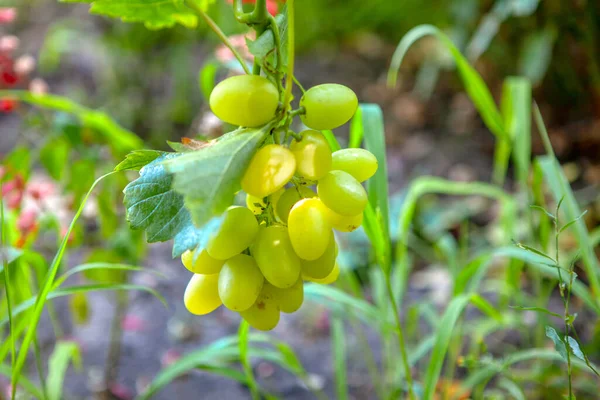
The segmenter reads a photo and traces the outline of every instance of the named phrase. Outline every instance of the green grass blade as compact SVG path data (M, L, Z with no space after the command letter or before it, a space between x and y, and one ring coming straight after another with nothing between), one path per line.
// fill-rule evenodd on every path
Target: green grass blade
M8 256L6 249L8 249L8 239L6 236L5 219L4 200L4 196L0 196L0 236L1 244L0 251L2 258L3 271L2 271L4 282L6 297L9 337L11 356L11 368L14 368L16 357L16 335L13 329L13 313L11 301L12 296L10 286L10 278ZM0 182L0 193L3 185Z
M71 362L77 370L81 370L82 365L81 354L78 345L74 342L67 342L63 341L57 343L53 352L52 353L48 362L48 371L47 384L48 400L62 400L62 390L64 386L64 380L68 367Z
M334 152L341 149L341 147L337 139L331 130L323 130L322 133L327 141L330 147L332 152Z
M334 368L336 391L337 400L348 400L348 389L346 363L346 354L345 331L343 319L334 316L331 323L331 335L334 364Z
M392 59L390 67L388 71L388 86L395 87L400 67L405 55L411 46L418 40L426 36L435 36L447 49L451 54L456 64L457 69L467 92L481 116L487 128L499 138L506 137L503 119L488 88L479 74L469 63L446 34L434 26L430 25L420 25L410 30L402 39L398 45Z
M433 348L429 364L426 373L424 383L424 390L423 399L430 400L434 398L435 392L443 364L455 326L460 316L472 297L467 294L463 294L456 297L450 302L442 318L437 332L435 338L435 344Z
M512 142L513 156L517 180L523 189L527 189L530 170L531 158L531 115L532 93L531 84L528 79L519 77L511 77L506 79L503 86L502 109L504 120L504 124L507 134Z
M70 269L61 276L55 280L54 288L58 287L63 283L70 277L78 273L79 273L91 270L100 269L118 270L125 271L142 271L154 274L158 276L164 277L164 274L157 271L147 269L143 267L124 264L107 263L101 262L95 263L88 263L79 265L74 267Z
M39 399L43 399L44 395L41 389L34 383L26 377L22 377L19 384L27 393L31 394L34 398ZM12 376L12 369L6 365L0 364L0 374L5 376L9 378Z
M363 140L364 134L364 130L362 116L362 104L360 104L354 116L351 121L350 125L349 134L349 141L348 148L360 148Z
M253 399L259 399L260 397L257 384L254 377L249 357L248 351L248 347L249 343L248 338L250 326L246 321L242 319L240 323L238 334L239 338L239 345L240 361L243 367L245 376L248 383L251 394Z

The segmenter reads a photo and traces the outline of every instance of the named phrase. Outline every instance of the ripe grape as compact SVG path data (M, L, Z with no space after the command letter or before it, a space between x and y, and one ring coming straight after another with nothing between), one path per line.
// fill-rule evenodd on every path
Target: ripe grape
M253 213L247 208L239 206L232 206L225 211L222 222L218 229L210 235L206 248L210 256L216 259L222 260L226 260L240 253L250 245L254 240L258 232L258 223Z
M271 144L263 147L254 155L242 179L241 184L244 191L253 196L259 198L263 198L278 191L292 178L296 168L296 162L293 154L286 148L280 145Z
M317 279L311 278L307 276L303 276L303 278L307 280L315 283L324 284L330 284L335 282L338 279L340 272L339 264L335 263L334 267L330 274L326 277L322 279Z
M196 274L204 274L208 275L213 274L217 274L220 270L224 263L224 260L219 260L214 258L209 255L206 249L202 249L194 263L194 256L195 252L190 250L184 252L181 258L183 265L190 271Z
M285 289L278 288L267 283L266 283L262 290L272 292L281 311L287 313L292 313L298 310L302 305L304 298L303 281L301 277L295 282L295 284L289 288Z
M251 250L257 264L266 280L273 285L280 288L289 288L297 281L300 274L300 260L294 250L290 241L287 228L279 225L274 225L269 227L261 229L254 244L252 245Z
M299 201L304 198L308 198L317 197L317 195L314 191L309 188L305 186L295 186L284 191L279 200L276 207L276 214L282 222L287 223L289 214L293 206Z
M336 261L337 253L337 246L333 232L331 232L328 246L322 256L315 260L302 260L301 263L302 276L309 277L315 279L322 279L328 276L333 269Z
M367 150L359 148L349 148L336 151L332 156L332 170L340 170L348 173L361 183L373 176L377 170L378 166L378 162L375 156Z
M216 85L211 93L209 101L211 109L216 116L222 120L230 124L248 127L257 127L265 124L274 118L279 100L279 96L277 88L266 78L256 75L241 75L228 78Z
M326 217L330 225L335 229L342 232L351 232L357 229L361 226L363 219L363 213L358 214L354 216L344 216L336 213L328 208L326 210Z
M331 233L331 227L327 222L325 218L325 207L319 198L310 198L301 200L295 204L289 214L288 223L288 230L291 242L296 253L299 257L305 260L316 260L324 254L329 244Z
M344 216L354 216L363 212L367 204L368 200L367 194L365 190L357 180L349 174L343 171L333 170L318 182L317 188L317 192L322 201L328 208L337 213Z
M204 315L213 311L221 305L222 303L218 290L218 283L219 275L217 274L208 275L194 274L188 284L184 294L184 305L190 313L198 315Z
M305 108L306 113L301 116L302 121L307 127L318 130L333 129L338 127L344 124L352 118L358 106L358 100L355 93L349 88L345 86L337 84L323 84L311 88L303 95L300 101L300 106Z
M246 197L246 204L247 208L251 210L255 215L257 215L261 214L266 206L262 198L260 198L247 194Z
M296 173L301 176L309 180L317 180L324 176L331 168L332 160L332 154L328 143L322 133L314 130L307 130L301 133L302 137L301 141L292 141L290 148L296 159Z
M255 303L251 307L244 311L240 311L240 315L254 328L263 331L271 330L277 326L280 318L280 311L274 293L267 288L268 283L265 283L265 286L258 297Z
M243 254L240 254L228 260L222 268L218 276L218 293L225 306L230 309L236 311L242 311L248 309L253 305L261 291L264 282L264 278L254 259L250 256Z

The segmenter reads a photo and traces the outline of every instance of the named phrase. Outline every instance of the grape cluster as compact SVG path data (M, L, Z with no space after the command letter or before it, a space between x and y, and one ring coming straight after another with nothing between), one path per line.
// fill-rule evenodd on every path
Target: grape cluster
M340 85L321 85L308 90L299 103L306 112L300 117L309 129L294 135L289 144L265 144L253 156L241 180L241 186L246 195L246 207L232 206L224 213L221 225L210 236L204 248L188 251L182 255L182 263L194 274L185 291L184 302L189 312L199 315L208 314L221 305L238 312L253 327L260 330L271 330L278 324L280 312L293 313L303 304L303 281L327 284L335 282L340 274L336 261L338 250L333 230L349 232L361 226L364 210L368 202L367 193L361 184L375 173L378 165L375 156L366 150L357 148L339 150L333 153L326 139L318 129L330 129L346 123L356 111L358 99L350 89ZM278 103L271 93L277 94L269 81L262 77L245 75L227 79L215 88L210 103L215 114L225 121L245 126L258 126L272 120ZM234 99L238 101L236 108L230 106Z

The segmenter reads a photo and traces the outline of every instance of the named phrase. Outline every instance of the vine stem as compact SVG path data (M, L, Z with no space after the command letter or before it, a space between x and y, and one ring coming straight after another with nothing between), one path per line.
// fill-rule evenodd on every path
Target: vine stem
M232 52L234 56L238 61L246 74L252 74L246 62L236 49L234 47L225 34L211 18L192 0L186 0L185 4L192 9L195 13L203 18L208 25L217 35L226 47Z
M294 0L288 0L287 4L288 18L288 68L286 78L286 82L283 105L283 110L286 111L290 104L292 95L292 90L294 78L294 58L295 36L294 32L295 30L295 23Z

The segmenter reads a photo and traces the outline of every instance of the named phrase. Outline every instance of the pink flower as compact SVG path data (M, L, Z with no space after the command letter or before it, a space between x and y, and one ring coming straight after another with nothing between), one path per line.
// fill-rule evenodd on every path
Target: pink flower
M0 24L13 22L16 18L17 14L17 12L15 8L0 8Z

